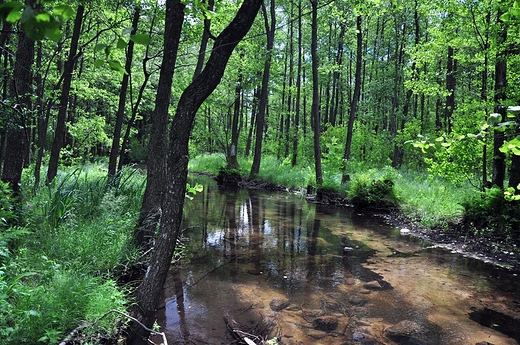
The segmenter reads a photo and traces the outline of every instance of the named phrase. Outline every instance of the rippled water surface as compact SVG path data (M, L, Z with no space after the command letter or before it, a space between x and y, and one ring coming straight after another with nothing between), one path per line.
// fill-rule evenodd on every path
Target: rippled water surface
M186 205L183 239L185 255L181 263L172 268L164 289L164 303L160 306L158 317L160 325L167 335L169 344L234 344L237 340L230 328L260 344L260 339L279 337L279 344L472 344L486 342L497 345L516 344L520 341L520 289L517 275L432 246L425 241L402 235L380 219L356 213L350 208L312 204L299 195L237 189L224 189L210 183Z

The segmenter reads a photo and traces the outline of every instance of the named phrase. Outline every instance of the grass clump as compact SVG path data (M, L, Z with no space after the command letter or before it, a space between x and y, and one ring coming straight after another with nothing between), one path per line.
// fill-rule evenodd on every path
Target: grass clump
M396 207L398 203L394 188L394 181L395 171L390 168L380 170L370 169L365 172L359 172L354 174L348 188L348 197L354 206L364 208L383 208L387 209Z
M444 179L424 173L414 173L402 171L396 177L396 192L398 196L401 212L410 219L417 221L423 226L428 228L439 227L446 227L450 223L457 222L462 218L464 210L462 203L465 198L471 195L479 194L472 187L466 186L457 186Z
M133 245L133 231L139 212L139 206L144 187L144 178L140 173L130 169L123 171L117 182L108 184L105 166L94 165L80 169L74 169L60 174L55 183L42 188L24 203L23 218L18 226L11 226L0 231L0 338L3 344L55 344L62 340L70 331L85 321L93 324L82 334L87 343L100 334L111 336L118 332L113 326L126 321L118 314L104 314L113 309L124 311L128 303L126 291L115 283L126 267L137 260L137 251Z

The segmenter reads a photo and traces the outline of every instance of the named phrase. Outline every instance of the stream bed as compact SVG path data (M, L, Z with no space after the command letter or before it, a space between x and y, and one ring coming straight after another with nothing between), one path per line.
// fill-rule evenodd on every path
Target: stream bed
M513 345L520 343L520 279L516 273L436 247L424 240L401 234L400 230L386 224L383 219L357 213L351 208L309 203L304 196L287 193L223 188L208 180L204 180L204 190L185 202L182 260L171 268L164 290L163 302L158 309L158 324L167 336L169 344L236 344L239 335L260 344L262 340L277 338L277 344L471 344Z

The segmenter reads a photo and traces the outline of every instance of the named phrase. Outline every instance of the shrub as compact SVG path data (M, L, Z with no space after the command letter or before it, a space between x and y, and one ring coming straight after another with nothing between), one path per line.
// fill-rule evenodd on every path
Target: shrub
M520 206L518 201L509 201L505 200L503 190L495 187L486 190L478 196L473 198L469 198L462 202L464 209L464 221L473 226L481 231L488 230L495 230L503 233L507 235L512 235L514 230L520 227Z
M390 175L386 174L379 176L374 176L374 171L368 171L370 172L356 174L351 181L348 196L354 206L364 208L389 208L397 206L397 199L394 190L394 183L393 179Z

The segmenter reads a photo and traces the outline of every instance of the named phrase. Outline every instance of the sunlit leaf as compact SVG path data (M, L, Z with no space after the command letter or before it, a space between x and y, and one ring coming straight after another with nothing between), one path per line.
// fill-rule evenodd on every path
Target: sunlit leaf
M131 36L130 38L134 43L144 45L148 45L150 41L150 36L147 34L136 34Z
M13 23L19 20L20 20L24 6L24 4L20 2L16 1L11 1L0 5L0 18L5 20L8 22Z
M53 12L53 14L63 19L63 20L67 20L74 16L74 11L71 6L65 4L61 4L54 7Z
M110 68L113 70L123 73L127 73L124 68L121 64L120 61L116 60L109 60L108 63Z
M442 136L435 139L436 142L440 142L444 141L444 137Z
M35 19L40 22L50 22L51 20L51 15L47 12L41 12L35 15Z
M116 44L117 49L125 49L127 45L127 43L124 39L120 38L119 38L117 42L117 46Z

